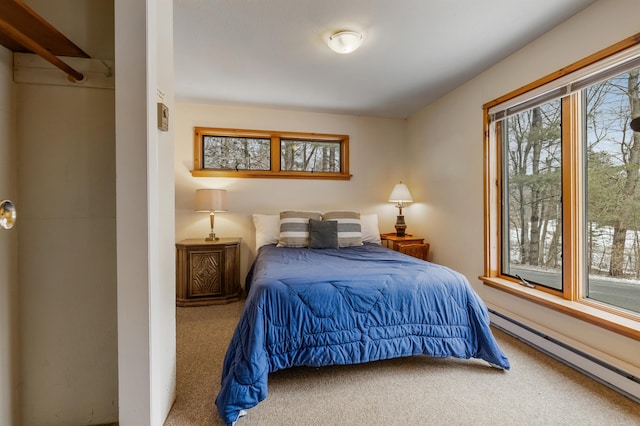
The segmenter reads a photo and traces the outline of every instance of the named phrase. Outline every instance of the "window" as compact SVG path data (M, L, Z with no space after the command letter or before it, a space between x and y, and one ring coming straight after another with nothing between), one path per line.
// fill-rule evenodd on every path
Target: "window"
M640 133L629 128L630 120L640 116L640 44L631 37L584 60L485 105L486 140L485 183L485 273L482 279L486 284L634 338L640 337Z
M266 171L270 170L271 162L271 152L270 154L271 143L270 139L266 138L223 136L218 136L202 134L202 168L210 170L225 170L229 171L250 170L257 170Z
M562 184L561 169L562 163L561 104L558 99L508 117L502 124L500 139L502 143L503 160L502 189L503 209L501 213L503 243L502 270L504 274L536 282L561 291L562 287Z
M194 168L191 175L198 177L270 177L316 179L350 179L348 156L349 136L322 134L224 129L196 127L194 133Z

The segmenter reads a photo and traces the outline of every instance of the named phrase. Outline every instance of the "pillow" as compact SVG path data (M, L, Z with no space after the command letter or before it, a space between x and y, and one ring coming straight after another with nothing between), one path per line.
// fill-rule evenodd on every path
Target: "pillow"
M255 231L256 247L256 251L264 245L273 244L277 244L279 239L280 229L280 216L277 214L270 215L262 214L253 214L253 220L256 232Z
M278 247L308 247L309 241L309 219L320 220L322 215L318 212L284 211L280 213L279 221L280 225L279 234Z
M314 249L338 248L338 221L325 221L309 219L309 248Z
M365 242L370 243L381 245L381 240L378 223L378 218L377 214L361 214L360 216L362 237L362 242L365 243Z
M328 212L323 215L323 220L329 221L330 220L334 220L338 222L338 241L339 247L358 246L362 245L362 238L360 218L360 214L356 212L344 211L336 211L334 212Z

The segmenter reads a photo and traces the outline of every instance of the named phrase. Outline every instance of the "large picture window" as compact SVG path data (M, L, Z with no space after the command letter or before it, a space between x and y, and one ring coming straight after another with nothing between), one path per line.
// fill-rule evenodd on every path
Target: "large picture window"
M640 49L634 36L615 46L485 105L486 140L485 185L485 273L482 280L489 285L635 338L640 338L640 134L629 127L631 120L640 116Z
M239 177L268 177L318 179L350 179L348 158L349 152L348 146L349 138L345 135L244 130L195 127L194 132L194 168L191 175L199 177L214 176Z
M640 134L628 128L631 118L640 117L639 74L640 68L634 68L590 87L583 92L585 105L581 112L586 129L583 135L583 147L585 154L585 183L587 196L585 203L585 256L586 278L585 297L635 312L640 313Z

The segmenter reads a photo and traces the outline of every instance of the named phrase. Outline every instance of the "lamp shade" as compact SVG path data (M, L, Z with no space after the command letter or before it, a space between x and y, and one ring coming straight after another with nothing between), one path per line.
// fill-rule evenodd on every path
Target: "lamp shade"
M407 186L401 182L396 184L393 189L389 197L389 202L401 203L408 202L412 202L413 200L410 192Z
M199 212L222 212L228 210L228 195L226 190L218 189L196 189L195 206L195 210Z
M342 54L347 54L352 52L359 48L362 43L363 39L362 34L352 31L339 31L330 36L328 40L328 44L331 49L336 52Z

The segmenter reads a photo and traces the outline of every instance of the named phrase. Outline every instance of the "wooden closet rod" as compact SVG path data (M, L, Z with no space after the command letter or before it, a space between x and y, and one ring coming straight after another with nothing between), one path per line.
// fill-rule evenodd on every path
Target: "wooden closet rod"
M82 81L85 76L61 60L34 40L17 29L9 23L0 18L0 31L9 35L25 47L43 58L66 73L72 81Z

